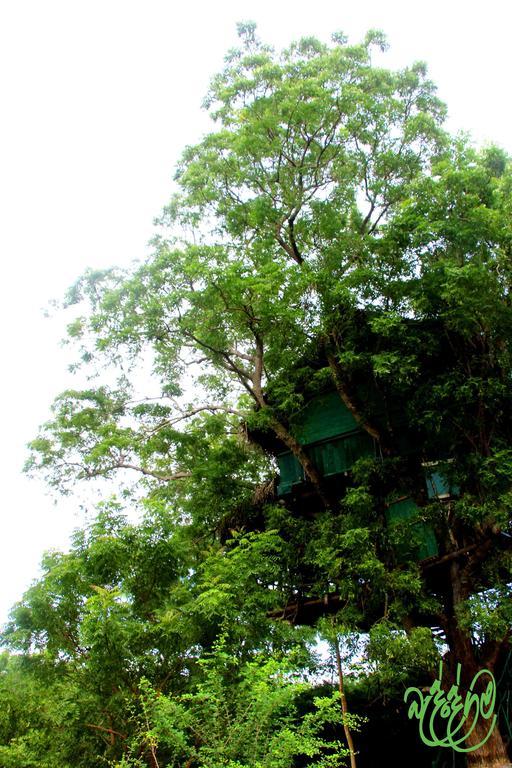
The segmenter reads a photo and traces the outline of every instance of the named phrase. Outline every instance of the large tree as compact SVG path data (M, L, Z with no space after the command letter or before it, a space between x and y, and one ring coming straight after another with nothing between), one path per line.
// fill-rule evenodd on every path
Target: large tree
M51 418L32 445L31 469L43 469L51 482L62 488L75 479L138 473L145 493L178 511L177 521L222 543L241 530L263 535L274 530L283 544L279 572L267 587L283 606L304 603L337 605L339 622L361 631L380 619L413 633L418 625L435 629L449 648L449 675L462 663L466 685L481 666L493 670L507 647L512 611L510 601L511 358L512 309L510 305L512 178L510 159L496 147L479 152L443 131L444 109L421 63L396 72L375 66L371 57L386 47L381 33L369 33L362 45L350 46L342 35L335 35L331 47L309 37L278 54L258 40L251 24L240 26L241 47L228 53L224 70L213 79L206 103L216 126L199 144L186 148L176 174L178 190L163 213L151 258L131 271L87 272L70 291L67 303L81 308L68 333L82 345L81 363L89 369L118 366L119 382L59 395ZM294 419L308 399L330 387L376 447L375 456L355 464L344 496L335 493L296 434ZM429 562L400 561L382 514L386 498L399 488L414 491L423 461L447 458L459 498L423 506L423 515L435 531L440 554ZM302 467L316 498L309 516L272 501L272 451L258 451L257 444L289 450ZM509 764L498 727L484 747L467 755L468 764L499 767Z

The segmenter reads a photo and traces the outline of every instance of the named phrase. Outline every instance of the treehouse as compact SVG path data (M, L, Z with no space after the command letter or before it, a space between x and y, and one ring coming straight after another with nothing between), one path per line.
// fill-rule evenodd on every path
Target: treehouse
M304 448L323 477L342 495L350 481L350 472L357 459L376 456L377 447L372 437L362 429L336 392L329 392L313 397L292 421L291 426L294 436ZM388 527L396 540L395 553L398 560L424 560L438 555L437 542L432 528L420 519L421 511L415 501L408 495L397 493L397 498L387 505L385 516ZM303 467L290 450L274 450L279 471L277 495L290 503L296 509L311 493ZM447 481L443 465L435 461L424 465L427 499L446 499L456 491Z
M405 496L396 500L386 508L386 522L391 534L397 532L402 534L395 546L395 553L398 560L403 562L409 559L422 561L438 555L438 546L434 532L430 526L418 519L421 513L419 508L412 498Z
M294 436L305 448L323 477L328 478L346 475L357 459L366 456L374 456L374 442L367 433L359 427L353 416L342 402L337 391L314 397L304 408L292 424ZM306 482L302 466L290 450L276 454L280 477L277 490L278 496L286 496L295 490L299 490Z

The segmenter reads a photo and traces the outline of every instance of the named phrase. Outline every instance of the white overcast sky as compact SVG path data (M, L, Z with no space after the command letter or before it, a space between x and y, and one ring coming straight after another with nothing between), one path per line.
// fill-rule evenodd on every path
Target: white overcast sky
M82 514L73 499L53 504L42 485L21 475L26 445L48 414L52 397L71 383L66 370L67 354L59 348L60 320L44 321L41 310L51 298L58 298L84 268L127 263L145 256L154 218L169 198L173 168L184 145L196 141L209 125L200 107L210 76L220 68L225 51L236 43L236 21L255 19L261 37L279 47L303 35L315 35L327 41L332 31L343 30L355 42L371 27L385 30L392 48L386 58L389 66L402 66L416 59L425 60L442 98L448 103L451 129L469 131L478 143L494 141L512 153L511 40L512 5L509 0L429 0L367 0L363 2L314 0L246 0L213 2L157 0L0 0L0 217L1 292L0 313L2 374L0 378L1 431L0 622L37 573L42 550L66 547L70 531L80 523Z

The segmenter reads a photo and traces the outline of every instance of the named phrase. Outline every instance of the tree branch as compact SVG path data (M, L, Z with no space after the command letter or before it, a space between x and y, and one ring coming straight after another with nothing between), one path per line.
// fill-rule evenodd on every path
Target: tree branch
M116 469L128 469L136 471L146 476L150 476L165 482L171 482L176 480L190 477L192 473L188 471L179 471L175 473L167 475L159 472L155 470L151 470L144 467L120 460L107 467L99 469L91 469L81 466L82 469L88 479L105 475L106 473Z
M326 354L329 365L336 388L341 399L356 421L369 435L380 443L382 443L382 437L379 431L364 418L348 393L343 378L343 373L340 365L335 355L326 349Z
M90 723L85 723L85 726L89 728L110 734L114 736L118 736L124 740L127 738L127 735L120 732L116 730L102 726Z

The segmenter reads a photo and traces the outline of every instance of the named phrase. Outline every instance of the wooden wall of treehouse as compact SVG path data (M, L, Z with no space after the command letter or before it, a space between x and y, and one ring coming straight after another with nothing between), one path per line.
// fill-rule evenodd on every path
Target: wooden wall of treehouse
M355 462L362 457L372 457L376 455L377 447L374 440L358 424L352 414L341 400L337 392L330 392L313 397L293 420L291 426L294 436L305 449L324 478L348 477ZM400 531L403 541L396 544L395 551L399 560L412 559L423 560L438 555L438 545L432 527L421 520L421 510L412 498L397 488L394 500L386 506L386 518L388 526L396 535ZM283 451L276 454L279 471L278 495L284 499L301 495L307 487L303 468L291 451ZM431 462L424 465L427 495L429 499L446 499L457 490L450 488L441 464Z

